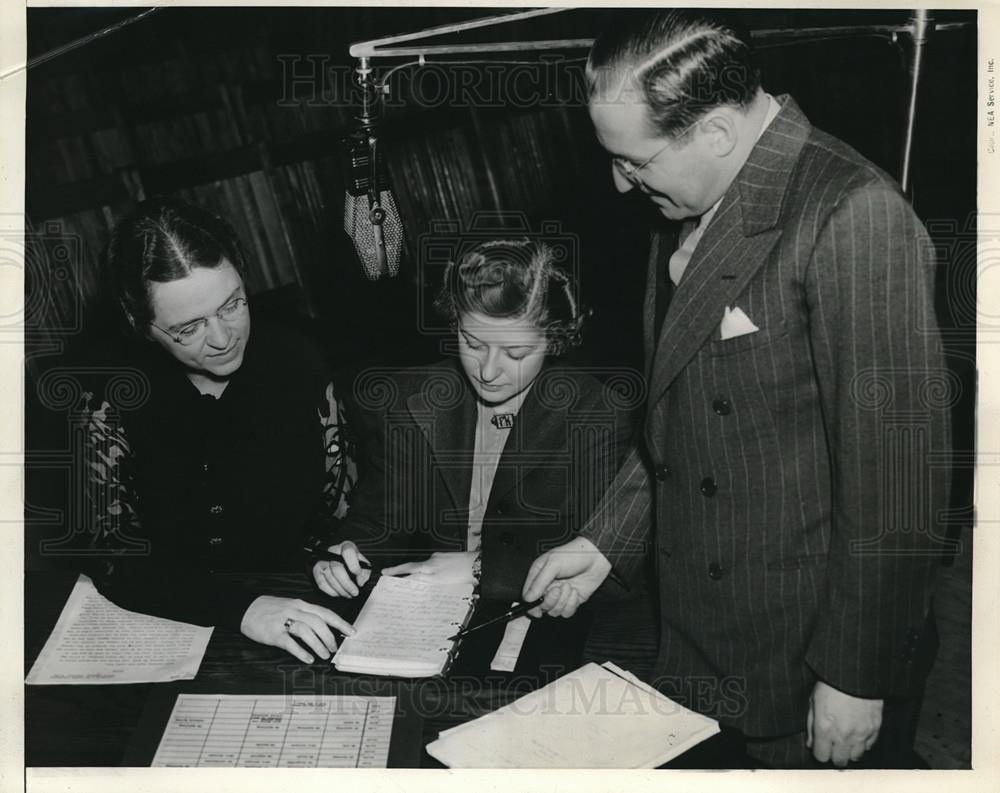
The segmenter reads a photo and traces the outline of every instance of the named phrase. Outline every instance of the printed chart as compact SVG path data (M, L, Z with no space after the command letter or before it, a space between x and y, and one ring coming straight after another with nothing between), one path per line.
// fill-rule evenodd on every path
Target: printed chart
M177 699L152 764L161 767L272 767L385 768L387 763L396 697L376 697L321 695L217 695L180 694Z

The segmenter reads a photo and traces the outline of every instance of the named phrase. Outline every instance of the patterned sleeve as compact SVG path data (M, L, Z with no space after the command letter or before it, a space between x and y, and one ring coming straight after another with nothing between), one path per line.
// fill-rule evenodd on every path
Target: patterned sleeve
M357 448L351 436L343 404L336 398L333 383L328 381L320 410L320 416L325 454L325 476L323 492L323 504L327 518L341 519L345 517L350 507L358 479L357 462Z
M90 522L89 529L92 549L146 554L149 545L142 537L142 526L136 508L136 498L132 482L130 463L132 453L126 433L119 416L107 401L102 401L96 409L87 408L85 420L85 436L82 448L82 464L86 479L86 514ZM94 399L89 392L85 396L88 406Z

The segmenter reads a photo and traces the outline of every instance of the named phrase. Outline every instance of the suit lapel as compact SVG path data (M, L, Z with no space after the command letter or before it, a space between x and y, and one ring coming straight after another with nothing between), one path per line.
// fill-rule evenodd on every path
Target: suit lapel
M660 273L666 271L669 259L679 242L679 224L671 224L660 230L654 231L651 236L651 245L648 259L647 286L645 297L643 318L644 324L644 361L645 375L648 383L651 375L656 346L656 312Z
M716 213L709 223L673 296L656 345L650 390L651 405L660 399L681 371L708 340L719 325L726 307L730 306L765 262L781 234L778 224L785 194L793 169L811 127L791 97L780 97L783 107L760 138L740 172L724 196Z
M546 369L540 375L526 396L505 444L490 491L489 504L493 505L514 489L521 480L536 467L534 461L552 457L553 451L566 449L565 436L566 428L565 411L557 408L544 406L538 397L547 388L542 380L553 375L553 370Z
M643 323L644 337L644 358L645 376L648 383L654 358L656 338L655 317L658 282L658 272L661 265L661 257L665 255L665 249L670 248L670 241L666 239L665 232L653 232L650 251L648 259L647 282L644 305Z
M471 484L472 460L474 449L476 414L474 399L463 376L455 371L454 376L459 379L460 397L442 403L425 389L410 395L407 399L407 407L415 423L419 427L427 442L456 509L465 511L468 507L468 496ZM439 393L444 393L447 389L441 388Z
M776 229L745 238L741 231L740 212L735 200L724 201L705 233L680 284L676 288L665 318L656 351L650 393L654 402L665 392L676 377L719 326L726 306L731 305L763 263L781 232Z

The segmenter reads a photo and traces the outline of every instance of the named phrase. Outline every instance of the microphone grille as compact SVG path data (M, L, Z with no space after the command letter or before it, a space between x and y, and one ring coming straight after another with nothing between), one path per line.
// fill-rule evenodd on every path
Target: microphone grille
M397 206L391 191L386 190L379 193L379 204L383 212L382 222L378 225L371 220L371 212L367 195L355 196L350 192L346 195L344 209L344 229L352 241L363 267L366 276L371 280L376 280L384 276L394 277L398 274L403 242L403 229Z

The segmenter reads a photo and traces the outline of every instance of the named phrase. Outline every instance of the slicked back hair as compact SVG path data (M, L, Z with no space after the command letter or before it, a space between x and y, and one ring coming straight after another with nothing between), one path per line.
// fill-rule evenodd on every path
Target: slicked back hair
M760 78L748 37L729 26L689 12L671 10L645 14L629 14L599 37L590 51L586 73L591 102L644 101L648 108L649 132L658 136L683 138L699 118L714 108L727 105L747 109L760 89Z

